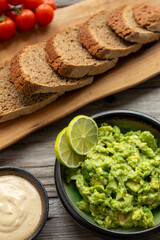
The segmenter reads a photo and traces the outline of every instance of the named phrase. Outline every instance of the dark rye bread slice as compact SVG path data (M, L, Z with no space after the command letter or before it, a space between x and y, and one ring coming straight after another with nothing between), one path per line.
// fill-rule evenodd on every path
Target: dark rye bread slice
M118 35L126 40L131 42L135 42L143 44L154 41L159 39L160 35L159 33L154 33L145 29L141 28L140 25L138 25L134 18L133 14L133 10L131 6L129 5L124 5L114 10L110 13L109 14L107 18L107 21L109 25Z
M159 9L156 7L152 6L148 4L142 4L138 5L137 4L134 8L133 6L133 14L137 23L141 25L141 27L142 27L154 32L160 32L160 9Z
M38 44L28 46L23 49L16 55L14 57L11 61L11 80L20 91L27 94L43 93L54 92L61 94L65 92L77 89L85 86L93 82L93 77L87 77L79 79L64 78L57 74L49 64L45 57L45 47L46 43L40 43Z
M46 57L50 64L60 75L73 78L86 76L89 75L95 75L106 72L108 70L114 67L117 62L118 58L113 58L113 56L111 60L105 60L105 61L94 58L82 45L79 41L78 38L78 27L80 26L74 26L76 27L71 27L58 33L51 38L48 42L46 46L46 53L47 51Z
M10 61L6 61L6 62L0 65L0 89L1 87L0 96L0 122L4 122L18 117L24 115L29 114L36 111L37 110L42 108L48 104L54 101L58 96L58 95L54 93L44 94L38 94L30 96L22 93L17 90L14 85L10 80L11 80L10 73Z
M141 45L139 44L135 44L127 42L122 39L107 25L106 20L108 13L107 11L102 11L92 16L86 23L82 24L80 28L79 29L79 40L87 49L90 53L98 58L102 59L106 59L116 57L120 57L127 56L127 55L140 49Z

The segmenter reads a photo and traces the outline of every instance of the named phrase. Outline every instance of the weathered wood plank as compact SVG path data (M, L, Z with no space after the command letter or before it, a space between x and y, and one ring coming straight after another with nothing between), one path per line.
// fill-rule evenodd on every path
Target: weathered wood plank
M62 119L52 124L25 138L9 148L4 150L0 152L0 166L7 165L22 167L32 172L43 181L47 185L54 185L54 179L52 180L54 173L55 154L54 153L54 142L57 135L60 130L65 127L74 116L82 113L90 116L101 111L104 111L114 109L129 109L141 111L150 114L156 118L160 119L160 87L158 87L160 82L160 78L158 76L156 79L156 86L152 88L149 86L154 84L154 79L148 82L148 87L146 87L147 83L143 84L138 88L133 88L129 90L123 92L100 100L86 106L73 113Z
M79 226L69 215L61 203L57 195L54 178L54 168L55 160L54 145L55 139L59 131L66 126L73 117L79 114L92 115L102 111L117 109L127 109L141 111L151 115L160 120L160 75L148 81L147 82L128 90L97 101L87 105L64 118L55 122L23 139L12 146L0 152L0 166L8 166L10 165L24 168L24 169L28 170L37 176L43 183L47 191L50 201L49 218L42 232L36 239L39 240L71 240L69 239L78 240L89 240L87 239L97 240L102 239L98 237ZM71 3L72 1L58 0L56 1L59 5ZM157 235L151 238L153 240L159 240L159 236ZM150 66L146 66L147 69Z
M146 82L141 84L134 87L135 89L140 88L155 88L160 87L160 75L159 75L155 77Z
M41 233L37 238L37 240L55 240L59 239L64 240L71 240L69 239L78 240L82 240L80 239L87 240L91 239L94 240L98 240L103 239L88 231L77 224L70 216L66 211L62 205L60 201L61 200L54 198L56 199L50 199L50 208L49 219L46 224L45 227ZM149 239L155 240L159 240L159 234L157 234L151 238ZM109 240L114 239L108 237L107 239Z
M56 3L58 7L63 7L71 5L82 1L84 0L55 0Z
M136 88L133 88L128 90L97 101L86 106L58 121L30 135L7 149L0 152L0 166L11 165L21 167L30 171L40 178L40 179L45 186L50 198L50 206L49 219L43 231L37 238L37 240L55 240L59 239L62 240L67 239L80 240L82 239L87 240L89 239L98 240L102 238L97 237L79 226L78 226L68 214L58 199L55 187L53 174L54 170L55 156L53 147L55 139L59 131L66 126L71 119L76 115L81 114L89 115L90 116L101 111L116 109L128 109L141 111L151 115L160 120L160 76L159 76L143 84ZM160 236L156 236L151 240L158 240Z
M55 240L59 239L64 240L68 240L72 239L74 240L78 240L82 239L87 240L92 238L94 240L100 240L101 238L93 236L93 234L80 226L74 221L66 211L61 203L59 199L53 198L51 199L50 200L50 207L49 218L42 233L37 237L37 240Z
M91 85L72 93L67 93L48 106L32 114L0 124L0 138L1 136L0 147L1 150L10 145L34 131L63 117L81 107L100 98L119 92L141 83L160 73L160 43L158 42L143 47L138 53L132 54L130 56L121 59L116 67L107 73L95 78L95 80ZM71 25L77 21L80 22L84 20L82 16L85 12L85 18L101 9L107 8L112 9L121 4L121 0L115 1L116 5L110 0L101 0L100 3L94 0L89 0L75 5L71 7L64 8L56 11L59 17L61 13L61 17L55 19L54 23L57 27L49 26L45 34L43 31L42 38L38 37L38 33L34 30L34 35L27 36L33 40L30 42L26 35L27 44L31 43L34 39L36 41L44 40L43 37L48 37L54 32L58 31L67 24ZM2 59L11 55L17 51L25 43L24 39L17 36L17 40L13 43L17 45L8 44L7 51L4 45L0 43L1 55ZM125 2L134 4L134 0L125 0ZM154 4L160 5L159 0L155 0ZM16 42L21 39L23 44L21 45Z

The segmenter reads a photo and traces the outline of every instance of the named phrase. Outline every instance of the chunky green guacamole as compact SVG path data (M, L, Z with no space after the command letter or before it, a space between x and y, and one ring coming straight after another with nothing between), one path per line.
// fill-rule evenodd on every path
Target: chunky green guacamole
M160 203L160 148L157 147L157 141L149 131L137 131L135 132L131 131L124 134L121 131L117 126L112 127L104 123L99 128L99 135L97 145L93 147L86 156L84 161L79 169L75 170L66 169L67 181L68 182L74 179L79 192L83 199L77 203L80 209L91 214L98 225L107 228L114 228L121 227L128 228L135 227L148 228L154 226L153 216L151 210L156 208Z

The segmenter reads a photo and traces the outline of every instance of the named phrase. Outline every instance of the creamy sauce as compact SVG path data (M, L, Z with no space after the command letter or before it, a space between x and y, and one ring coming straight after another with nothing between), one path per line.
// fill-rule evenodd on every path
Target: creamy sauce
M0 240L24 240L31 236L37 228L41 218L42 212L42 204L40 196L38 192L34 186L28 181L21 177L13 175L6 175L4 176L0 176Z

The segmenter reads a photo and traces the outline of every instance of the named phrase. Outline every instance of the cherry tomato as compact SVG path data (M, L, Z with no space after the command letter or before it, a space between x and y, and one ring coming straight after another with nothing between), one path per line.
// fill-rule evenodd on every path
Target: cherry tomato
M8 3L15 6L23 4L25 1L26 0L8 0Z
M38 7L37 8L35 14L36 15L36 19L38 24L44 26L49 24L52 20L54 16L54 11L51 6L50 6L46 4L42 4Z
M24 7L26 8L34 11L39 5L43 4L43 0L25 0Z
M52 10L56 10L57 8L57 6L55 2L51 0L43 0L43 3L49 5L54 9Z
M7 8L7 0L0 0L0 14L4 12Z
M5 15L13 19L13 21L16 15L16 11L10 9L14 8L9 4L7 6L7 10L11 10L12 11L7 11L6 10Z
M28 30L34 27L34 26L36 22L35 14L30 10L28 9L24 9L20 14L15 17L15 22L16 24L18 29L24 31Z
M13 20L8 17L4 16L0 18L0 38L1 40L5 40L10 38L14 35L16 30L16 26Z

